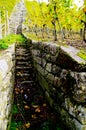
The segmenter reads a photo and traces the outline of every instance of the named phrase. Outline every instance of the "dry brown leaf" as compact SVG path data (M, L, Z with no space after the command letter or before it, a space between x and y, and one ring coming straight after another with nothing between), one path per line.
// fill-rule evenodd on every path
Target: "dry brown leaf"
M23 93L25 91L21 90L20 92Z
M31 118L36 119L36 115L35 114L30 116L33 117Z
M30 122L29 122L25 124L25 127L28 128L30 127Z
M25 109L29 109L31 108L27 105L25 105L24 107Z
M14 92L17 94L19 94L19 92L17 91Z
M41 111L40 108L38 108L34 111L37 112L39 113Z
M45 103L44 102L43 107L46 107L48 105Z

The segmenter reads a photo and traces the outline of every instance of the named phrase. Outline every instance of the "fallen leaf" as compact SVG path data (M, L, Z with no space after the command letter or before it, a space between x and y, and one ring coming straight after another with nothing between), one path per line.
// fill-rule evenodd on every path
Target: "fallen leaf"
M38 108L38 105L34 105L31 107Z
M46 107L48 105L45 103L44 102L43 107Z
M36 119L36 115L35 114L30 116L33 117L31 118Z
M16 87L15 90L16 91L20 91L20 89Z
M38 108L34 111L37 112L39 113L41 111L40 108Z
M27 105L25 105L24 107L25 109L29 109L31 108Z
M30 122L29 122L25 124L25 127L28 128L30 127Z
M20 92L23 93L25 91L21 90Z
M19 94L19 92L17 91L14 92L17 94Z

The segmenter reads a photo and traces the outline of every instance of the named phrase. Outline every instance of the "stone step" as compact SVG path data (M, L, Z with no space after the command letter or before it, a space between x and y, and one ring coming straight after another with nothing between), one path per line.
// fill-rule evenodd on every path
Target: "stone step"
M25 69L25 67L32 68L32 65L30 60L28 64L28 62L17 61L19 62L16 61L16 67L22 67L20 68L24 67Z
M31 57L30 56L20 55L21 56L16 56L16 60L22 61L23 59L23 61L30 60Z
M23 88L28 87L28 84L30 86L34 86L35 84L36 83L32 80L28 80L30 81L24 81L18 82L17 80L18 87L22 87L20 88L25 87Z
M25 76L29 77L31 75L27 73L19 73L19 72L15 75L17 76L21 76L22 77L24 76L27 77Z
M16 57L16 62L17 60L20 61L25 61L30 60L30 57Z
M33 68L29 67L19 66L16 67L16 71L18 74L18 72L23 74L26 73L24 74L28 73L27 74L32 71L33 71ZM25 72L26 69L27 72Z
M19 60L18 62L18 59L16 63L19 65L28 65L28 61L23 61Z
M16 46L16 53L20 51L25 52L26 52L26 48L22 48L24 47L20 48L19 47L17 48Z
M28 57L28 59L31 55L32 54L24 53L17 53L19 54L15 54L16 59L18 57L26 57L24 58Z
M26 70L31 69L32 71L32 67L27 67L21 66L23 67L17 66L16 65L16 70Z
M20 65L26 65L24 66L30 65L31 66L30 62L26 61L26 62L21 61L23 62L19 61L16 61L18 62L15 64Z

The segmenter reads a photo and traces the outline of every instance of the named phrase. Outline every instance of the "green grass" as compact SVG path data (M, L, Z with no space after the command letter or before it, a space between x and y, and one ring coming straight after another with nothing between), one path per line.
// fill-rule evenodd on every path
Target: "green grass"
M21 42L25 42L26 39L21 35L11 34L7 36L2 39L0 39L0 50L3 50L8 48L9 46L10 45L16 42L23 43Z
M86 52L82 50L78 52L77 55L84 60L86 60Z

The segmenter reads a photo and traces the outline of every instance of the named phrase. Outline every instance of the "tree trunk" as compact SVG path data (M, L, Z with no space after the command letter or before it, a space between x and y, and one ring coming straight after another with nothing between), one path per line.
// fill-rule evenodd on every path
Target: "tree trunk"
M86 43L86 25L84 26L83 35L83 41L85 41ZM85 22L85 24L86 24L86 23Z
M54 25L54 41L57 41L57 35L56 26L56 22Z

